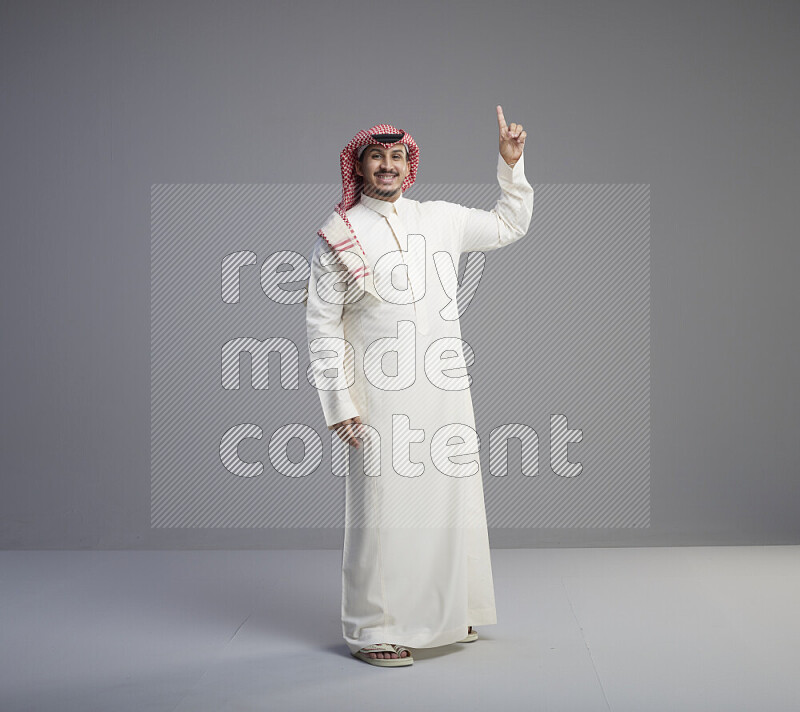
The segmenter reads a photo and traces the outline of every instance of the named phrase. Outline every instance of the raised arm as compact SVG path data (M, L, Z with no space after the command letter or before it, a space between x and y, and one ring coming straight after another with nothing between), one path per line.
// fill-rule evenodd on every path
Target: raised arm
M527 134L520 124L514 123L507 125L501 106L497 105L497 114L499 137L499 149L497 171L497 178L502 194L491 211L462 207L461 252L494 250L514 242L526 234L532 217L534 190L525 177L523 150Z

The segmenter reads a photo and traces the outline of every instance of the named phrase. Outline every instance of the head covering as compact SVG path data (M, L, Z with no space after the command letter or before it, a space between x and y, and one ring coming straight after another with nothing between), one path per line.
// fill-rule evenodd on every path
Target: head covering
M368 291L374 293L374 288L366 278L370 275L369 265L364 251L345 213L358 202L363 186L363 177L356 174L355 166L360 156L360 149L376 144L387 148L399 144L406 146L409 171L401 186L401 191L405 192L415 182L419 159L419 149L413 138L407 133L389 124L379 124L366 131L359 131L340 153L340 163L342 179L342 198L334 209L334 214L318 232L319 236L323 237L347 268L351 270L351 277ZM352 257L356 257L358 267L354 261Z
M387 149L396 144L404 144L408 150L409 173L404 180L400 189L403 193L415 182L419 159L419 150L415 141L410 135L388 124L379 124L366 131L361 131L345 146L340 155L340 163L343 185L342 200L336 207L337 212L344 213L358 202L363 184L363 178L356 173L355 166L360 155L360 150L370 145L380 145Z

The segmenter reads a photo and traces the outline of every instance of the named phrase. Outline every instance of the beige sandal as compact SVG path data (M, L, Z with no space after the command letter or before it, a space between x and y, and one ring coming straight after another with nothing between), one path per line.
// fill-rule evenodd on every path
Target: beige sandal
M478 638L478 634L473 628L467 635L466 637L456 642L463 643L475 642ZM469 626L470 630L473 627Z
M401 645L383 643L370 645L363 648L356 652L351 652L351 655L372 665L388 667L405 666L412 665L414 661L410 651ZM369 653L377 653L380 652L396 653L398 658L371 658ZM406 657L400 657L403 652L409 653Z

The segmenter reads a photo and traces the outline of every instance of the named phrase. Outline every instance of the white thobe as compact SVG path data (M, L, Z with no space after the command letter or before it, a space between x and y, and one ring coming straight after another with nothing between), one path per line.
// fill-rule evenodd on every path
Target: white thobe
M342 566L342 631L350 651L375 643L395 643L418 649L453 643L466 635L467 627L497 623L477 436L465 358L455 301L459 258L463 252L492 250L511 244L527 233L533 211L533 189L525 178L523 158L510 168L498 153L497 177L502 193L493 210L485 211L443 201L419 202L400 196L394 203L364 196L346 214L365 252L380 299L366 292L360 300L342 305L320 295L321 278L331 281L330 246L318 235L312 254L306 316L311 364L308 375L318 390L327 426L358 415L367 427L362 444L364 468L346 477L345 535ZM336 345L341 338L352 346L352 353ZM320 357L338 348L335 357Z

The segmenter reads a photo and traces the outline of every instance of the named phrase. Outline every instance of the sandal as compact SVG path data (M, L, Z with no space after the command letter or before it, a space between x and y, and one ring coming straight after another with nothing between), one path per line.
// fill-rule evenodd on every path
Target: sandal
M412 665L414 661L410 651L401 645L383 643L370 645L363 648L356 652L351 652L351 655L372 665L388 667L403 666ZM399 658L371 658L369 654L373 652L381 652L396 653ZM400 657L403 652L408 652L407 657Z
M473 628L467 635L466 637L456 642L463 643L475 642L478 638L478 634ZM473 627L469 626L470 630Z

